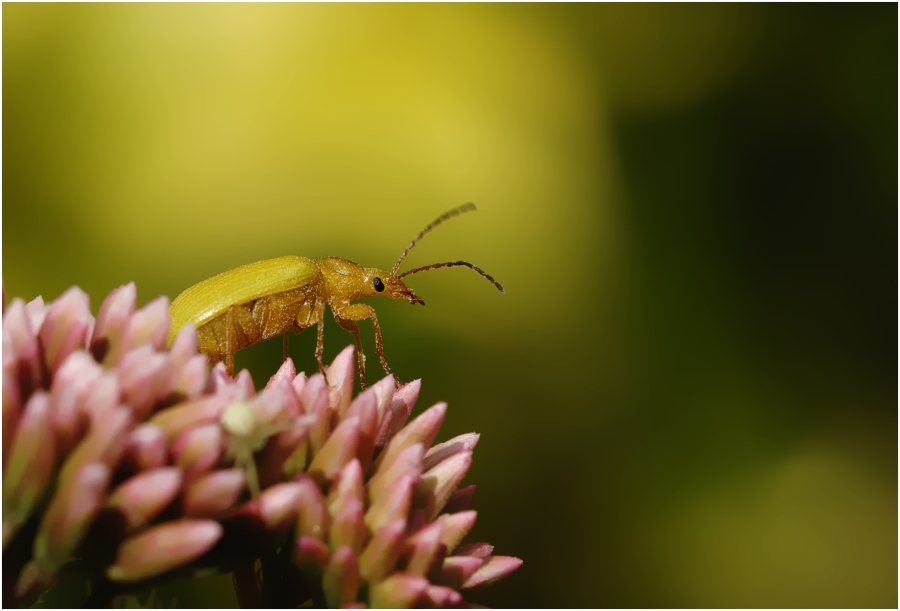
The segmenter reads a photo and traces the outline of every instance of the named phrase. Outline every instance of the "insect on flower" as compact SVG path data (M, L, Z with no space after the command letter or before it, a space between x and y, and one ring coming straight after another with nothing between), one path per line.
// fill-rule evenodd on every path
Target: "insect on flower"
M386 373L393 374L384 357L382 336L374 308L367 304L350 302L382 294L395 299L404 299L413 305L425 303L401 280L406 276L441 267L463 266L472 269L505 293L499 282L471 263L464 261L436 263L397 274L404 258L423 236L445 220L476 208L469 203L445 213L430 223L412 240L389 272L376 268L367 268L340 257L307 258L299 256L287 256L256 262L230 270L194 285L175 298L170 307L172 322L169 338L170 345L184 324L193 323L197 329L200 350L214 363L224 359L229 375L233 375L233 356L238 350L278 336L284 336L283 356L288 357L288 331L298 333L317 324L316 357L320 371L324 372L323 355L325 305L330 306L336 322L355 337L361 386L365 388L365 360L357 321L371 319L374 330L377 355Z

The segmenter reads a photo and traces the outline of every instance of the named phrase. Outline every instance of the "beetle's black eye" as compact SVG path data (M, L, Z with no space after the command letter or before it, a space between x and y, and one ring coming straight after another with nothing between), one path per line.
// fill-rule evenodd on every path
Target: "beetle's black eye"
M373 281L374 287L377 292L381 292L384 291L385 287L381 279L377 277L375 277Z

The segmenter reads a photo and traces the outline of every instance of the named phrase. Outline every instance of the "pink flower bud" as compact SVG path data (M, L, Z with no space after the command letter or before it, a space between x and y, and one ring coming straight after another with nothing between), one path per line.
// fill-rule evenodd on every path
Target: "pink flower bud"
M57 454L55 437L49 423L49 396L41 390L29 399L11 445L9 462L3 480L3 541L5 547L10 538L27 519L44 494L52 476Z
M439 575L438 581L440 585L444 585L455 589L459 589L485 563L485 559L468 556L450 556L445 559Z
M476 590L481 589L507 576L519 568L522 564L522 560L513 557L503 556L489 556L483 559L484 563L461 584L460 589L467 590Z
M396 573L380 582L372 585L369 596L369 603L372 608L411 608L417 606L430 585L429 581L423 577L401 573Z
M366 534L366 530L363 521L364 510L362 500L355 498L347 498L337 509L332 518L330 532L330 545L333 550L346 546L356 554L361 553Z
M355 601L356 594L360 583L360 577L357 559L352 549L348 547L341 547L333 555L323 576L322 583L327 605L333 608L342 606Z
M185 517L218 517L235 506L246 485L246 479L244 473L241 469L227 469L213 471L200 477L190 484L184 494L183 509Z
M157 525L125 541L119 548L115 561L107 570L107 578L114 582L129 583L153 577L197 559L211 549L222 536L223 530L219 523L211 520L197 520L185 519Z
M308 535L324 541L326 536L329 523L329 519L326 504L319 487L312 479L305 475L301 475L294 479L299 485L300 494L299 499L299 513L297 523L297 536Z
M375 530L374 534L361 556L360 565L362 575L369 582L378 582L394 570L402 550L402 539L406 526L406 519L400 518Z
M123 460L132 471L141 471L154 469L163 466L167 459L167 453L165 433L159 426L148 423L137 425L126 437Z
M424 412L412 422L404 428L391 440L376 462L376 468L382 463L390 462L395 456L408 447L420 442L424 447L429 447L441 426L447 409L446 403L438 403Z
M342 350L327 369L326 378L329 389L329 402L331 409L343 417L351 401L354 378L354 351L351 345Z
M402 475L408 475L417 481L422 472L422 460L424 453L424 448L422 444L414 444L396 455L391 462L382 462L379 468L371 478L367 486L369 498L373 499L383 494L384 490L389 487Z
M319 538L307 535L300 536L295 544L294 556L295 562L302 567L324 567L329 558L329 552L327 546L321 542Z
M112 291L100 306L90 344L90 350L96 360L109 367L116 365L124 352L121 345L121 337L130 317L134 312L136 301L136 288L134 283L129 283Z
M182 434L174 443L172 447L172 455L176 464L184 470L186 474L191 478L213 467L220 457L222 440L221 429L217 424L210 424L191 429Z
M36 536L34 546L34 557L42 573L49 574L55 573L69 558L82 539L88 526L103 504L110 477L110 470L105 464L93 462L85 465L67 479L57 491L47 509Z
M423 470L428 471L444 460L457 454L466 452L471 453L479 441L480 435L476 433L468 433L456 437L446 442L432 446L425 455L423 461Z
M466 475L472 464L472 454L465 452L453 456L423 474L416 491L417 495L426 499L425 513L428 520L434 520L442 509L459 483Z
M427 576L433 564L441 555L441 546L442 526L440 522L433 522L407 539L406 545L403 554L406 560L405 572L416 575Z
M413 489L416 480L410 475L401 476L379 496L373 499L372 503L365 516L365 523L372 531L376 530L381 526L397 519L408 515L411 504Z
M416 403L421 387L421 380L416 380L404 385L394 392L391 403L392 419L390 430L385 440L385 442L395 436L403 427L406 423Z
M440 515L437 520L443 526L442 533L442 542L446 547L448 551L453 552L473 527L477 517L477 511L465 511L457 513Z
M86 348L87 334L93 323L87 294L77 287L72 287L51 304L48 311L40 332L40 340L43 350L45 363L49 371L54 374L69 354L76 350Z
M170 504L181 489L182 475L179 469L172 467L167 467L137 474L121 484L111 493L107 502L108 507L118 510L125 519L125 530L131 530L136 529L146 524L155 517Z
M328 506L330 513L334 514L339 506L350 499L362 500L364 492L363 475L362 469L358 460L354 459L347 463L338 475L331 488L328 494Z
M355 459L359 436L358 418L352 417L341 422L315 456L307 471L315 479L321 483L330 483L350 460Z

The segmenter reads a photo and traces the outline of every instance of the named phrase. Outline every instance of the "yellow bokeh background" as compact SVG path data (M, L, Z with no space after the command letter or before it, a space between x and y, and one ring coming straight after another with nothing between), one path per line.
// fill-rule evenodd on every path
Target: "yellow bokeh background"
M517 573L471 600L494 607L897 606L896 192L896 7L788 7L735 5L5 4L3 8L3 273L6 296L52 300L74 283L90 293L94 310L109 290L134 280L141 304L241 264L287 254L342 257L388 270L415 233L443 211L473 200L479 209L441 226L412 250L403 268L465 258L503 282L505 296L466 269L438 270L408 279L428 307L375 299L388 361L402 379L423 378L420 408L445 399L451 407L439 439L474 430L482 435L467 483L475 483L479 522L472 536L526 561ZM184 606L234 605L227 577L165 589ZM260 385L278 366L282 343L275 341L242 351L237 360ZM314 333L293 338L291 353L300 368L313 371ZM352 339L329 320L325 330L327 360ZM363 322L364 343L374 357L371 327ZM370 358L370 379L381 375L376 359Z

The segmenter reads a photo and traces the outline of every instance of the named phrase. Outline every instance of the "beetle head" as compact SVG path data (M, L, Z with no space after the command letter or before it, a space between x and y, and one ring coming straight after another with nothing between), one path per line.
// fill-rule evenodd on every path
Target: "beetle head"
M424 301L420 298L400 279L386 271L375 268L366 268L365 273L366 279L362 297L370 297L381 294L396 299L404 299L413 304L420 304L424 305Z

